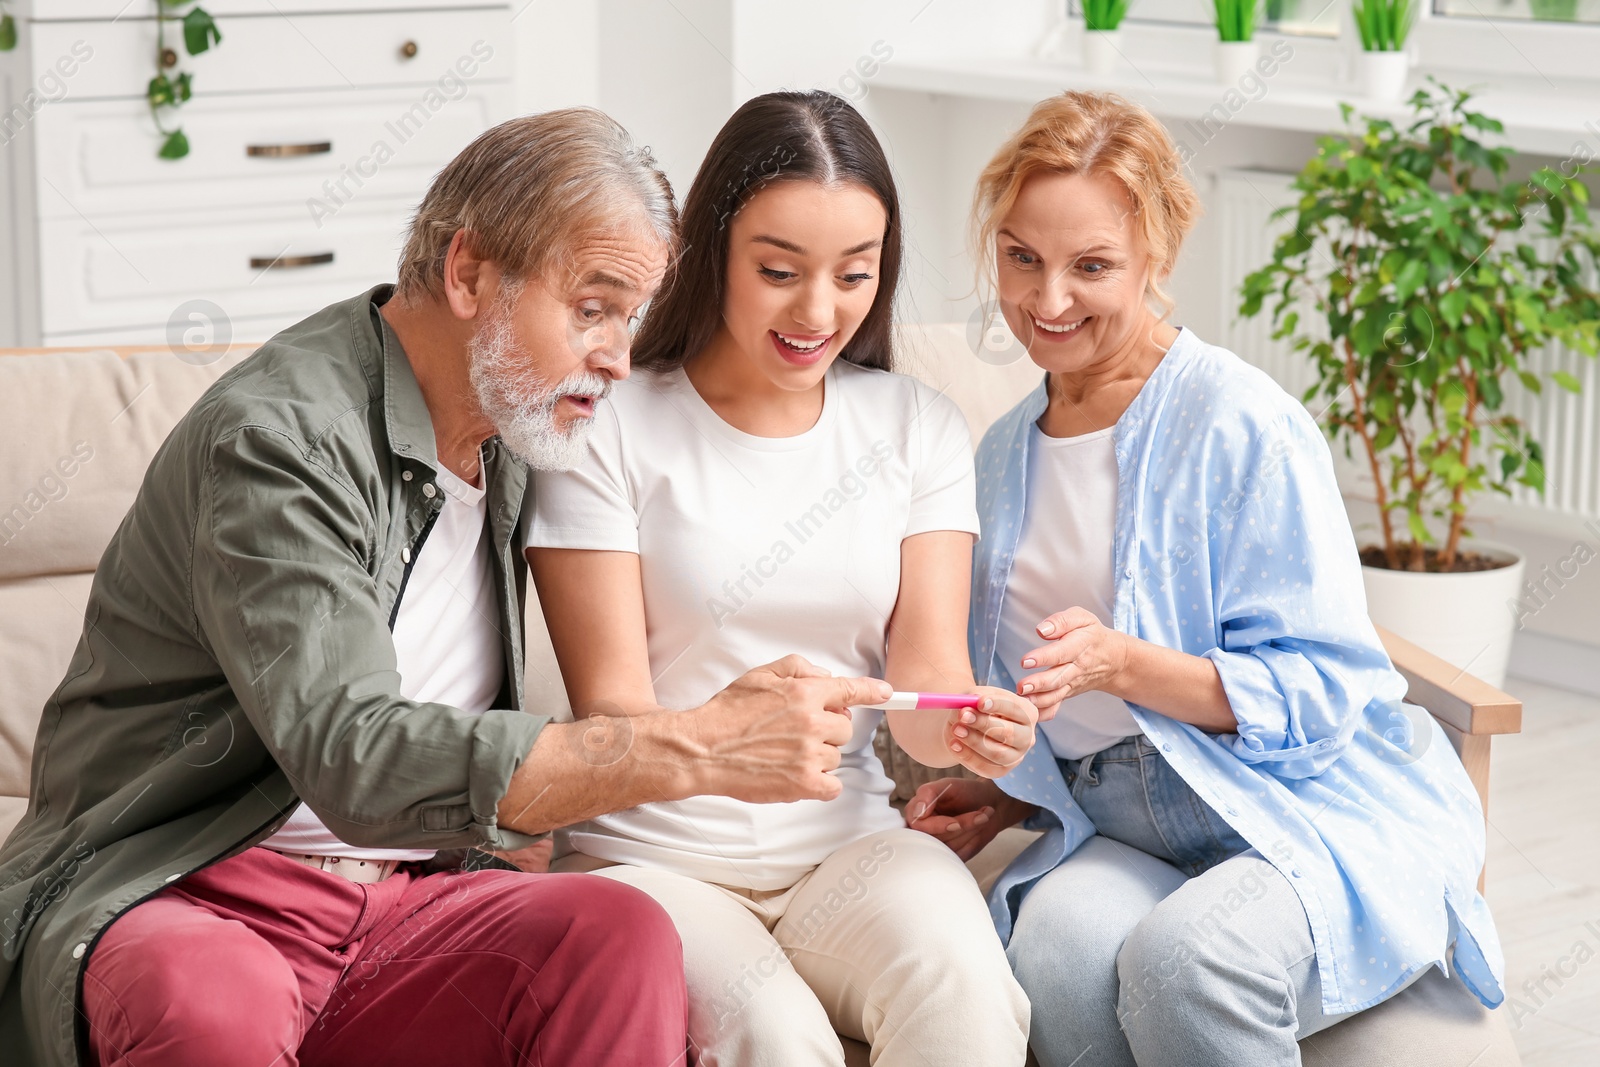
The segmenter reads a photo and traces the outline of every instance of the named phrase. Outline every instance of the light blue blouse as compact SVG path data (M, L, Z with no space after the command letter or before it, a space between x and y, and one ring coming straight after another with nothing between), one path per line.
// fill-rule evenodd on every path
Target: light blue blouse
M1325 439L1310 414L1262 372L1184 329L1114 429L1119 480L1114 546L1114 628L1151 642L1213 660L1239 724L1237 734L1214 735L1130 703L1135 721L1192 789L1286 877L1303 902L1314 940L1326 1014L1356 1011L1378 1003L1419 969L1435 964L1449 974L1448 949L1460 980L1487 1006L1502 1002L1503 956L1487 905L1475 888L1485 851L1485 825L1477 794L1441 728L1427 713L1403 700L1408 686L1391 664L1368 617L1357 552ZM1014 675L995 655L998 621L1026 507L1029 431L1048 404L1043 384L987 432L976 459L982 537L977 547L969 641L975 667L988 684L1014 689ZM1006 870L991 893L990 908L1004 941L1025 891L1096 831L1071 797L1047 743L1039 743L999 786L1042 809L1029 826L1047 831Z

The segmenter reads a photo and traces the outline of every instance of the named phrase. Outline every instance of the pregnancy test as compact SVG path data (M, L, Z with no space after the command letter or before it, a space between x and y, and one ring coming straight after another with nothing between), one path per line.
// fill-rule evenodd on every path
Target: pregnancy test
M889 700L879 703L859 706L884 710L947 710L977 708L982 700L980 696L952 694L905 692L893 692Z

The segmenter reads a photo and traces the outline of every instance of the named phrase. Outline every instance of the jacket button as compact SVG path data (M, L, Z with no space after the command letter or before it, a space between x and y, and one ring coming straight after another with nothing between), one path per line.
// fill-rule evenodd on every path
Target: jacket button
M81 959L85 953L87 948L87 943L79 943L72 949L72 957L75 959Z
M411 560L411 551L408 545L401 549L401 557L404 564L409 564Z
M410 482L413 478L413 473L409 470L404 470L401 475L403 481Z
M435 487L431 482L423 485L423 492L425 496L431 499L435 496L437 491Z

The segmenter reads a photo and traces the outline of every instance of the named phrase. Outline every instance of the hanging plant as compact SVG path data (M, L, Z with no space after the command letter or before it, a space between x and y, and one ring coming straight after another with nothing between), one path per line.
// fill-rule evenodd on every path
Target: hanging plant
M0 51L9 51L15 49L17 42L17 31L13 16L7 11L4 0L0 0Z
M189 151L189 143L180 125L170 129L163 121L163 115L181 106L192 97L191 75L187 70L168 75L178 64L178 52L167 44L168 22L179 21L179 9L190 8L180 17L185 51L192 56L207 51L223 38L212 16L192 0L155 0L158 35L156 55L157 71L147 86L147 98L156 127L165 137L158 154L160 158L172 160L183 158Z

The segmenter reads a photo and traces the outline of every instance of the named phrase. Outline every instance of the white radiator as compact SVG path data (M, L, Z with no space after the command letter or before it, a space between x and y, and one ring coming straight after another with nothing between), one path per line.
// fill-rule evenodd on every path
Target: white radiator
M1239 290L1246 275L1269 261L1274 240L1293 222L1290 216L1273 222L1269 217L1276 208L1296 202L1288 174L1249 170L1220 171L1216 180L1216 210L1221 222L1223 285L1221 315L1225 345L1272 376L1299 398L1314 380L1308 358L1291 350L1288 340L1273 341L1269 307L1253 319L1238 318ZM1519 485L1512 498L1522 506L1580 517L1600 516L1600 363L1567 350L1554 347L1531 358L1529 369L1539 374L1565 368L1583 383L1583 393L1574 395L1547 381L1543 396L1534 396L1512 380L1507 409L1524 420L1530 435L1545 448L1547 488L1543 497ZM1315 316L1303 309L1301 327ZM1318 410L1322 403L1314 399L1310 407Z

